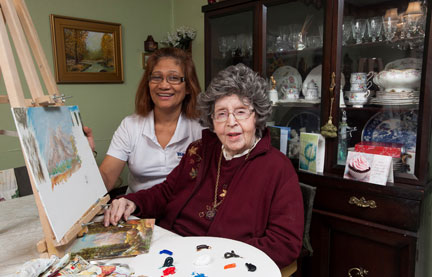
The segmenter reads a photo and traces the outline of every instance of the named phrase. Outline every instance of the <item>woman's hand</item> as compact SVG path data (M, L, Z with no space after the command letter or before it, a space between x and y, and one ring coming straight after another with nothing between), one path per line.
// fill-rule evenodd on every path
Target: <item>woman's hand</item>
M127 220L131 214L135 211L136 207L135 203L125 198L121 198L117 199L114 199L109 207L104 213L104 223L105 227L109 226L111 224L115 226L116 226L118 222L122 217L123 215L124 220Z
M86 136L92 151L93 151L94 153L95 149L94 137L92 133L92 129L86 126L83 126L83 130L85 135Z

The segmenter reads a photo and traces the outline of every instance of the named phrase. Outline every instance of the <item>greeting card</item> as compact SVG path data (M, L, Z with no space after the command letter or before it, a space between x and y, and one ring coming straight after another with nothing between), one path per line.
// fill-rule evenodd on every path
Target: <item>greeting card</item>
M372 154L357 152L350 151L348 153L347 162L345 167L344 178L348 179L352 179L360 181L367 182L380 185L386 185L387 181L393 182L393 175L392 158L391 156Z
M300 142L299 165L299 169L303 171L314 173L322 173L324 168L325 143L324 137L322 135L314 133L308 133L300 132Z

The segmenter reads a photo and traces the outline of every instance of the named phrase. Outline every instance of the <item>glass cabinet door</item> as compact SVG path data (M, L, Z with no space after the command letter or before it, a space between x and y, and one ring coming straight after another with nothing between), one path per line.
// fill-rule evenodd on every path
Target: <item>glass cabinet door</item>
M419 105L422 99L421 82L425 36L426 14L426 1L393 0L395 1L379 0L372 1L344 0L343 11L341 49L341 71L346 81L341 87L343 92L340 98L339 130L338 139L337 164L345 166L347 158L347 151L352 150L393 156L393 168L395 177L413 178L415 173L417 148L418 126L421 115L419 115Z
M221 70L226 68L227 66L242 63L253 69L257 70L254 61L254 18L255 6L250 6L239 10L234 10L228 13L219 13L213 14L209 13L207 20L209 31L208 30L209 37L205 39L210 43L210 48L205 50L210 52L210 61L206 69L206 85L208 85L211 79Z
M323 48L324 12L325 0L317 4L306 3L306 1L291 1L281 4L266 4L266 18L265 39L266 43L265 54L265 64L263 68L264 74L276 89L277 95L270 96L274 106L272 120L269 124L282 127L289 127L289 141L286 149L287 155L294 163L298 163L300 147L300 132L319 133L321 124L321 109Z

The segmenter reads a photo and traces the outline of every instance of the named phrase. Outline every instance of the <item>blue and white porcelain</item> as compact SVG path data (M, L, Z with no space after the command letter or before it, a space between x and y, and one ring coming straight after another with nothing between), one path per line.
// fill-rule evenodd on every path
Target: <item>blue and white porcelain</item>
M362 141L388 142L393 143L400 143L404 145L406 150L415 152L416 146L417 127L418 121L418 114L416 110L404 111L395 111L387 110L389 111L380 112L371 117L365 126L362 132Z

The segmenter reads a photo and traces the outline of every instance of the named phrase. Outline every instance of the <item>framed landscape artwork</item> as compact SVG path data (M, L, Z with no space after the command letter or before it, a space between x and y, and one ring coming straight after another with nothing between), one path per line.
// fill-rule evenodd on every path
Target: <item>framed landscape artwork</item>
M56 79L57 83L119 83L123 82L123 75L121 35L121 24L55 15L51 14L50 18L55 70Z

